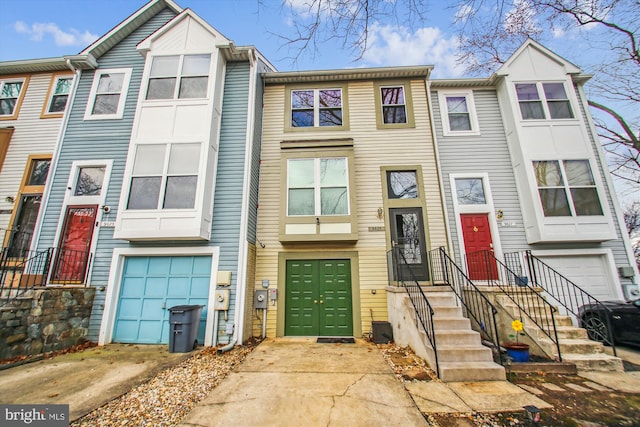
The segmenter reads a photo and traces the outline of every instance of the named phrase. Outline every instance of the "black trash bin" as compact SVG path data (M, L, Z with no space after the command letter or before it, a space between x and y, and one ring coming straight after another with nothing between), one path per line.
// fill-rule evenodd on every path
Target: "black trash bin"
M192 351L197 344L197 339L199 328L201 312L204 305L182 305L170 307L170 325L169 352L174 353L182 353Z

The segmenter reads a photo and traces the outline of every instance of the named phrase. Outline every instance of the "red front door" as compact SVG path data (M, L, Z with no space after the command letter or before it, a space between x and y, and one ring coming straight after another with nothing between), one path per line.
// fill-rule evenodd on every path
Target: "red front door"
M486 252L493 250L491 234L488 217L488 214L460 214L467 263L468 273L470 280L494 280L498 279L498 275L496 263L492 256Z
M56 260L52 275L52 282L79 283L83 283L89 258L89 251L97 213L97 206L72 206L67 208L62 233L57 251Z

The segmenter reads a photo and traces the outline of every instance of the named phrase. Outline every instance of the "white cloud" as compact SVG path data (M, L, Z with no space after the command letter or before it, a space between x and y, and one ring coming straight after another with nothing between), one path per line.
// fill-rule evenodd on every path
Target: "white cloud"
M22 21L17 21L14 25L14 29L17 33L29 35L31 40L36 41L41 41L48 36L52 37L57 46L85 46L90 44L98 38L98 35L93 34L86 30L84 32L71 28L67 31L63 31L54 23L35 23L30 26Z
M440 78L451 77L457 77L463 74L463 67L457 65L455 56L458 44L455 37L447 37L439 28L429 27L417 29L413 34L404 27L375 24L371 29L369 36L369 48L362 59L375 66L398 65L435 65L434 74Z

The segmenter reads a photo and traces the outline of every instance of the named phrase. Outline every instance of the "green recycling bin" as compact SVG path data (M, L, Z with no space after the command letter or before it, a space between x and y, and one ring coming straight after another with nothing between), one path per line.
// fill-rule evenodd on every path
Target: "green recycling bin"
M170 322L169 353L183 353L192 351L196 346L201 314L204 305L178 305L170 308Z

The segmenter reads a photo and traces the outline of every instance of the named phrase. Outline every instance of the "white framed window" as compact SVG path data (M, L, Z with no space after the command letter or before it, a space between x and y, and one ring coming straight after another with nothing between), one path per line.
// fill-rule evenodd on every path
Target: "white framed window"
M202 147L202 143L171 143L167 144L137 144L131 175L129 193L126 209L131 210L195 209L195 205L198 183L199 167Z
M131 76L131 69L122 69L110 69L96 70L84 117L85 121L86 120L119 119L123 117L124 109Z
M347 158L343 157L333 158L310 158L288 159L287 164L287 216L316 216L349 215L348 165Z
M563 83L561 82L528 82L526 83L515 83L516 92L521 114L522 120L562 119L573 119L574 117L569 99Z
M326 127L343 126L342 91L340 88L325 88L319 89L291 90L291 120L290 125L292 128L305 127Z
M66 204L102 204L106 197L106 192L113 162L112 160L86 160L73 162L67 186Z
M477 119L474 100L472 91L440 91L438 95L440 103L441 117L443 125L443 135L448 136L479 134L479 127Z
M42 115L61 115L65 111L72 86L74 77L73 75L61 75L52 77L52 82L47 99L45 109Z
M603 216L603 211L592 171L588 160L555 160L533 161L534 172L543 211L545 217L560 216Z
M146 94L146 100L181 99L206 98L207 94L210 70L211 54L194 54L192 55L182 55L160 56L153 57Z
M407 123L407 112L405 96L404 86L384 86L380 88L380 93L382 109L382 118L384 124L402 124Z
M19 108L20 102L24 94L24 90L26 86L26 78L11 78L13 79L0 80L0 119L12 119L16 117Z

